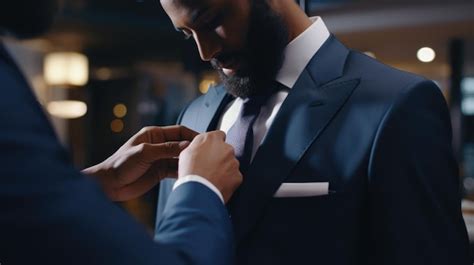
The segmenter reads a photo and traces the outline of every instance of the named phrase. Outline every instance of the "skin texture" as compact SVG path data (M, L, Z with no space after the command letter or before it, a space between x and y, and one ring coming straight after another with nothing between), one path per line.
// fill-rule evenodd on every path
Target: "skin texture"
M283 62L283 52L288 40L287 29L281 17L265 0L236 0L232 1L214 0L206 0L191 2L187 1L163 0L162 5L174 24L176 29L184 33L185 37L194 38L202 60L210 61L219 74L229 92L235 96L244 98L268 92L267 89L272 88L271 84Z
M217 187L225 198L229 198L240 184L242 177L237 167L233 166L238 163L234 155L226 155L224 159L212 160L200 160L200 163L196 163L191 159L178 163L178 159L182 151L187 148L198 134L191 130L181 126L173 126L169 127L148 127L143 129L129 140L116 152L110 157L98 165L83 170L84 174L94 176L102 186L103 190L111 200L118 201L128 200L141 196L155 186L159 181L168 176L177 177L179 172L187 172L191 174L197 174L207 179ZM0 9L0 34L7 35L13 35L19 38L28 38L38 36L47 31L54 20L54 16L60 5L60 1L54 0L19 0L10 2ZM232 148L219 137L209 137L205 135L198 138L200 145L192 145L186 153L187 157L198 158L201 151L212 156L217 156L223 149L229 154L233 153ZM202 169L213 169L208 171Z
M219 54L236 52L243 49L246 41L246 34L248 26L248 18L250 14L250 3L246 0L231 1L215 0L181 1L171 0L166 0L161 2L165 10L170 17L176 29L183 32L186 37L195 39L202 60L207 61L217 57Z
M94 176L101 184L108 197L115 201L123 201L132 199L142 195L155 186L158 182L167 177L181 177L189 175L198 175L210 181L221 192L226 203L243 180L239 168L239 164L234 154L233 148L225 142L225 133L218 131L200 134L182 126L170 126L168 127L147 127L143 129L123 145L116 153L100 164L84 170L83 173Z
M233 147L225 143L225 133L221 131L216 131L203 134L197 136L188 148L181 153L179 159L179 165L180 169L179 176L194 175L206 176L207 180L214 184L221 192L225 202L228 202L232 194L242 182L242 176L239 170L239 163L235 156ZM219 154L217 155L208 155L210 154Z
M169 127L145 127L128 141L118 150L111 156L100 164L84 170L83 173L96 176L109 198L115 201L123 201L135 198L147 192L161 180L166 177L178 177L178 158L181 151L185 149L198 133L181 126L171 126Z
M254 96L271 94L275 90L274 81L284 59L284 49L289 42L311 25L311 21L298 7L292 0L203 0L197 1L175 0L161 0L162 5L177 30L182 32L186 38L194 38L202 60L209 61L218 72L229 93L237 97L245 98Z

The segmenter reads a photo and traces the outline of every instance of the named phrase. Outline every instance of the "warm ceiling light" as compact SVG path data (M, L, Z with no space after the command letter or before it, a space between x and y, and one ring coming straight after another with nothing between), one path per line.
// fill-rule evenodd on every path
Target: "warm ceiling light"
M123 104L119 103L121 104L116 104L113 109L113 111L114 115L118 118L123 118L127 113L127 107Z
M96 72L96 77L100 80L106 81L107 80L111 79L112 75L112 73L111 69L106 67L101 67L103 68L99 68Z
M88 82L89 72L88 60L86 56L82 54L73 52L58 52L49 54L45 57L44 66L44 73L46 82L50 85L55 85L59 86L64 85L83 86Z
M60 118L67 119L71 119L78 118L84 116L87 112L87 106L84 102L71 100L64 100L60 101L53 101L49 103L48 102L47 108L48 112L53 116Z
M417 58L422 62L427 63L431 62L436 58L436 54L434 50L432 48L428 47L422 47L424 48L420 48L417 53Z
M124 128L124 124L122 120L118 119L116 119L111 122L110 127L113 132L118 133L122 132Z

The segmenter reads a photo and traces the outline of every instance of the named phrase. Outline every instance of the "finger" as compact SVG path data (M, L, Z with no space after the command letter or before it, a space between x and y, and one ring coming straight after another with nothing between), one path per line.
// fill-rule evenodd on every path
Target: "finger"
M225 132L218 130L210 132L209 133L209 134L216 138L221 139L224 141L225 141L226 137L226 136Z
M117 192L117 194L121 200L128 200L136 198L144 194L153 188L162 179L168 176L173 177L177 176L177 171L178 159L170 159L168 160L162 160L156 163L140 178L136 181L119 189Z
M170 141L192 141L198 133L186 127L178 125L173 126L168 126L164 127L154 126L144 127L141 131L131 138L132 145L137 145L141 143L146 143L157 144Z
M179 155L185 148L189 146L190 142L188 141L183 141L177 142L167 142L159 144L143 144L138 148L141 148L140 152L142 161L148 163L153 163L159 160L164 159L169 159L179 157Z
M122 187L116 191L117 196L119 197L120 201L124 201L136 198L144 194L153 188L160 180L157 169L152 168L143 175L143 176L136 181L132 183Z
M185 140L192 141L199 133L195 132L195 131L183 126L177 125L173 126L162 127L162 132L166 141L181 141Z

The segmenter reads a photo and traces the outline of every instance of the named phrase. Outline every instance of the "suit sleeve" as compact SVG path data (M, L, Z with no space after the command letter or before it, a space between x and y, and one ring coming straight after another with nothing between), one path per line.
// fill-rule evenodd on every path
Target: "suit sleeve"
M470 265L467 234L461 211L460 180L451 145L451 125L446 103L438 87L433 82L423 81L407 89L387 112L378 130L375 142L372 149L369 167L369 190L370 220L369 224L370 264L400 265L421 264L442 265L451 264Z
M31 92L21 84L0 71L1 90L6 97L0 99L0 202L0 264L24 264L81 265L86 264L109 265L138 265L231 264L232 243L230 223L226 216L227 211L217 196L210 190L196 184L187 184L173 192L166 208L167 216L161 221L158 241L154 242L150 234L132 218L105 197L96 183L80 174L71 164L67 154L57 141L46 121L37 103L32 100Z
M171 246L175 245L184 250L179 254L191 264L229 264L233 259L234 241L232 235L232 228L227 211L222 211L223 205L219 197L203 184L196 182L188 182L178 187L170 194L167 204L157 225L155 240L159 243ZM187 194L187 197L180 196L181 193ZM192 262L199 261L199 263Z

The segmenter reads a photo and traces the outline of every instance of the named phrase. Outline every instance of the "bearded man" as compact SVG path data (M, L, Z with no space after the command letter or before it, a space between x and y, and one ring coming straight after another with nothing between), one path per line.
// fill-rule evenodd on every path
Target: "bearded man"
M223 82L190 104L183 112L178 122L200 132L218 129L227 133L226 141L234 147L244 178L242 185L227 205L233 224L237 248L236 265L302 265L325 264L352 265L469 264L468 241L460 206L459 176L451 148L451 128L448 110L441 91L433 82L419 76L394 69L358 52L348 49L331 34L320 17L310 18L291 0L161 0L162 5L177 30L195 41L202 60L210 61L220 74ZM171 181L162 185L159 200L158 218L172 186Z

